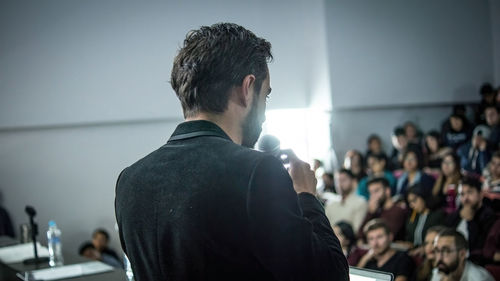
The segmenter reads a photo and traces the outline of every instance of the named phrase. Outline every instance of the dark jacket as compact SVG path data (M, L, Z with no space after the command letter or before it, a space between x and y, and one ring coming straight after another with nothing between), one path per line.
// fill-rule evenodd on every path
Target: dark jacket
M474 262L479 264L483 264L486 262L483 256L483 247L487 237L490 229L493 225L496 219L495 213L493 212L491 208L483 204L482 207L477 210L472 220L468 222L467 221L468 237L470 255L469 259ZM446 223L447 226L455 228L458 226L462 219L460 216L460 209L448 216Z
M193 121L179 124L168 143L124 170L117 181L115 207L122 247L130 259L136 280L348 280L348 267L338 240L334 234L319 202L313 195L305 193L295 194L291 179L283 165L277 158L237 145L215 124L205 121Z
M443 224L445 220L445 212L440 209L437 210L429 211L426 218L420 233L422 242L424 241L428 229L434 226ZM406 236L405 241L408 241L414 243L415 237L415 232L417 228L420 216L420 214L416 214L412 221L412 215L410 211L410 215L407 220L406 225Z

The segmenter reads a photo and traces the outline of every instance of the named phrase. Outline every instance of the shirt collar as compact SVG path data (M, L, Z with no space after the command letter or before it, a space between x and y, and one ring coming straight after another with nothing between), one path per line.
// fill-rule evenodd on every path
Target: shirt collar
M203 136L211 136L220 137L232 141L228 135L218 126L214 123L209 121L203 120L198 120L194 121L187 121L179 124L170 138L169 141L173 141L186 139Z

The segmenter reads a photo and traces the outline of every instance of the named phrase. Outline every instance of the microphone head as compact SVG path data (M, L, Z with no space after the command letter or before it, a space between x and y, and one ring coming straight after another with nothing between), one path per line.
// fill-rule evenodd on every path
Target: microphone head
M280 143L279 139L274 136L270 135L262 135L264 136L260 137L257 143L257 149L260 151L271 154L272 155L279 158L281 153L280 144Z
M31 206L26 206L25 211L28 215L34 217L36 214L36 210Z

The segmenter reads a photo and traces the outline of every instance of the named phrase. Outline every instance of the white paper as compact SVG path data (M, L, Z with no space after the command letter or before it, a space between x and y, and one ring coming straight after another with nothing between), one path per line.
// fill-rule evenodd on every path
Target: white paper
M37 280L54 280L66 278L76 277L84 275L94 274L101 273L114 270L112 269L114 268L110 266L98 261L92 261L83 263L56 267L31 271L33 278Z
M0 259L2 262L7 264L21 262L26 259L34 258L33 243L31 242L29 243L21 244L10 246L0 248ZM37 242L37 251L39 257L48 257L49 255L48 249Z

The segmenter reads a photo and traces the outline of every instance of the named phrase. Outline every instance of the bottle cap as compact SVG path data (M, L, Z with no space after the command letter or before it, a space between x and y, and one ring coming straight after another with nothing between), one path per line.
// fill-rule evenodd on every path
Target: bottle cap
M57 226L55 221L54 220L50 220L48 224L50 228L51 227L56 227Z

